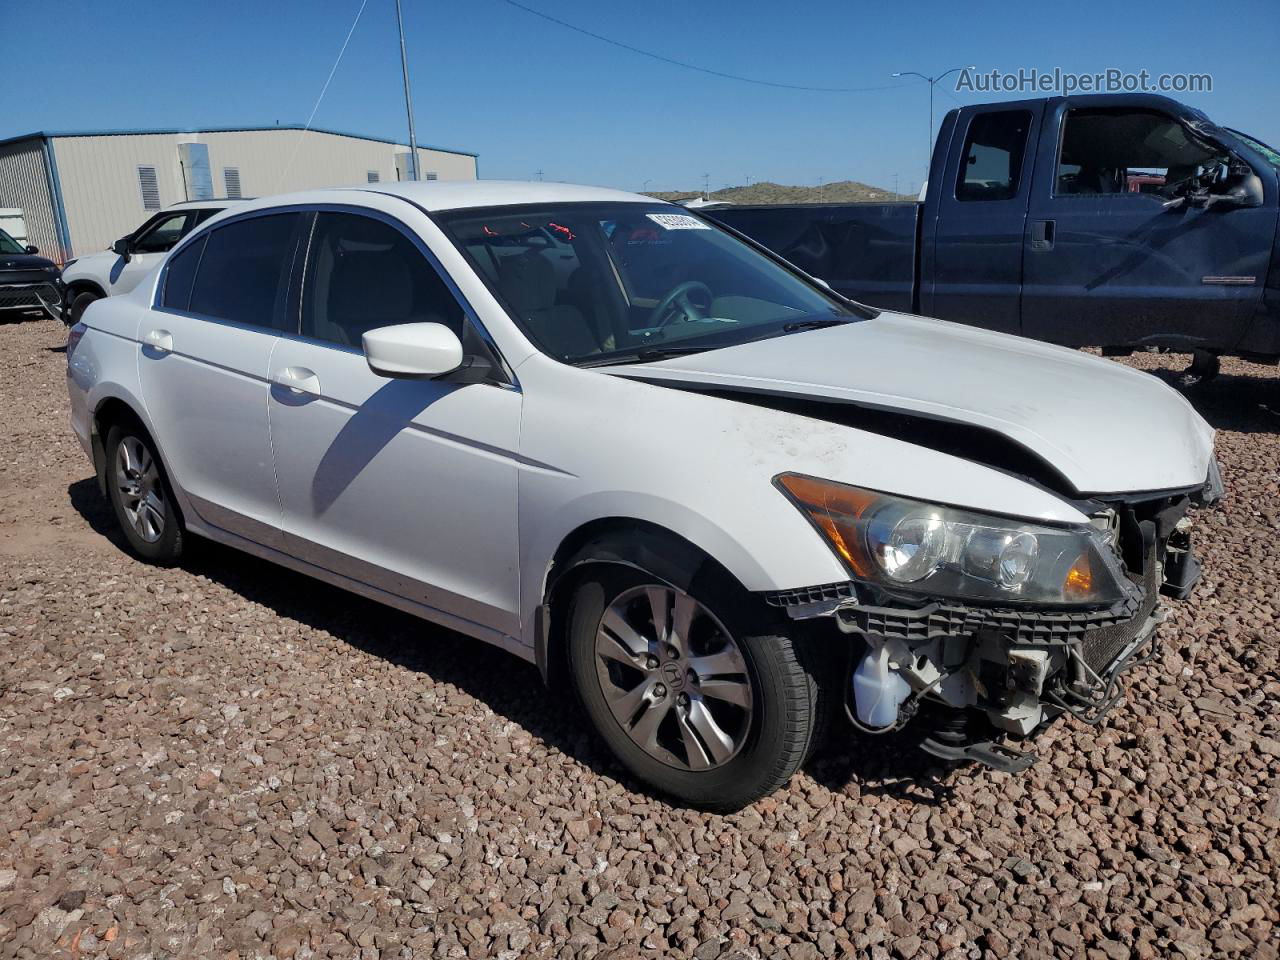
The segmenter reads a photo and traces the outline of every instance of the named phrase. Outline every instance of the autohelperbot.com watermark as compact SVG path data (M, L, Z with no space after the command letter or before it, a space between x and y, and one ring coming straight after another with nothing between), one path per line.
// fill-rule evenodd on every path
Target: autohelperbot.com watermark
M1134 71L1112 68L1086 73L1069 71L1056 67L1051 69L1020 68L1015 71L990 70L984 71L965 69L959 72L955 88L957 92L982 93L1023 93L1068 95L1074 93L1207 93L1213 91L1213 76L1207 73L1153 73L1145 69Z

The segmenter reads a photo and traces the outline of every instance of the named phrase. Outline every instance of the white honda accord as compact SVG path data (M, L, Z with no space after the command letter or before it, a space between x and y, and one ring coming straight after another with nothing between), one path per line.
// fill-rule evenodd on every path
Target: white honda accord
M1018 770L1035 756L1016 747L1065 713L1097 723L1121 696L1120 678L1153 650L1162 592L1184 598L1198 578L1187 513L1221 493L1211 430L1182 397L1154 378L1101 359L1040 343L856 305L753 243L676 206L613 190L539 183L430 182L311 192L242 203L199 226L131 294L93 303L70 334L68 369L73 424L132 550L153 563L174 564L192 534L234 546L499 646L537 664L552 690L575 690L596 731L633 775L687 804L733 810L782 785L805 759L831 715L872 733L915 728L913 742L940 756Z

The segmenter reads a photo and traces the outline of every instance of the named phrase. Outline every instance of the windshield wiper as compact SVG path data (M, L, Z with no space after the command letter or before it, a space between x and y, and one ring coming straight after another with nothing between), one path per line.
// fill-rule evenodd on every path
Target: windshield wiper
M781 330L785 333L797 332L803 330L816 329L856 322L848 318L829 317L827 318L816 318L791 322L784 324Z
M604 358L591 362L580 362L579 366L592 367L641 362L651 362L678 356L700 353L716 348L705 346L694 346L690 345L680 346L673 345L662 347L649 347L619 355ZM571 358L569 362L573 363L589 359L587 358Z

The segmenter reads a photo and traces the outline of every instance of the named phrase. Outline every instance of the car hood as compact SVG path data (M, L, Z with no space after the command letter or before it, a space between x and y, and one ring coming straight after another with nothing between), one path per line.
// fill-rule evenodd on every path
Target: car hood
M657 362L604 368L605 372L660 384L824 399L970 425L995 431L1049 463L1081 494L1125 493L1197 486L1206 480L1213 453L1213 431L1181 395L1156 378L1114 362L1065 348L952 323L885 312L870 320L799 333Z
M47 258L38 255L28 254L12 254L0 253L0 272L42 270L56 266L53 262Z

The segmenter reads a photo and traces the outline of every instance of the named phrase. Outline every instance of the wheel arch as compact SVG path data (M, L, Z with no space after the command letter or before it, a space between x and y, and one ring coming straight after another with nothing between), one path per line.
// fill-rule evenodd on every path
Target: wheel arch
M564 638L567 601L578 581L594 567L613 565L640 570L681 591L688 592L693 582L709 572L734 584L745 594L749 592L727 567L704 549L681 535L656 523L631 517L616 516L595 519L582 524L563 538L546 569L536 619L534 635L535 660L545 684L554 689L567 689L567 660L565 656Z
M78 278L67 282L67 289L70 300L81 293L92 293L101 298L105 298L109 295L105 289L95 280L84 278Z
M179 517L179 521L185 523L185 514L183 496L171 470L163 449L143 412L143 405L122 388L112 389L109 385L103 394L97 397L91 405L90 439L95 472L99 488L104 498L108 498L105 440L111 426L122 423L133 423L144 432L159 459L168 489L174 492L174 507Z

